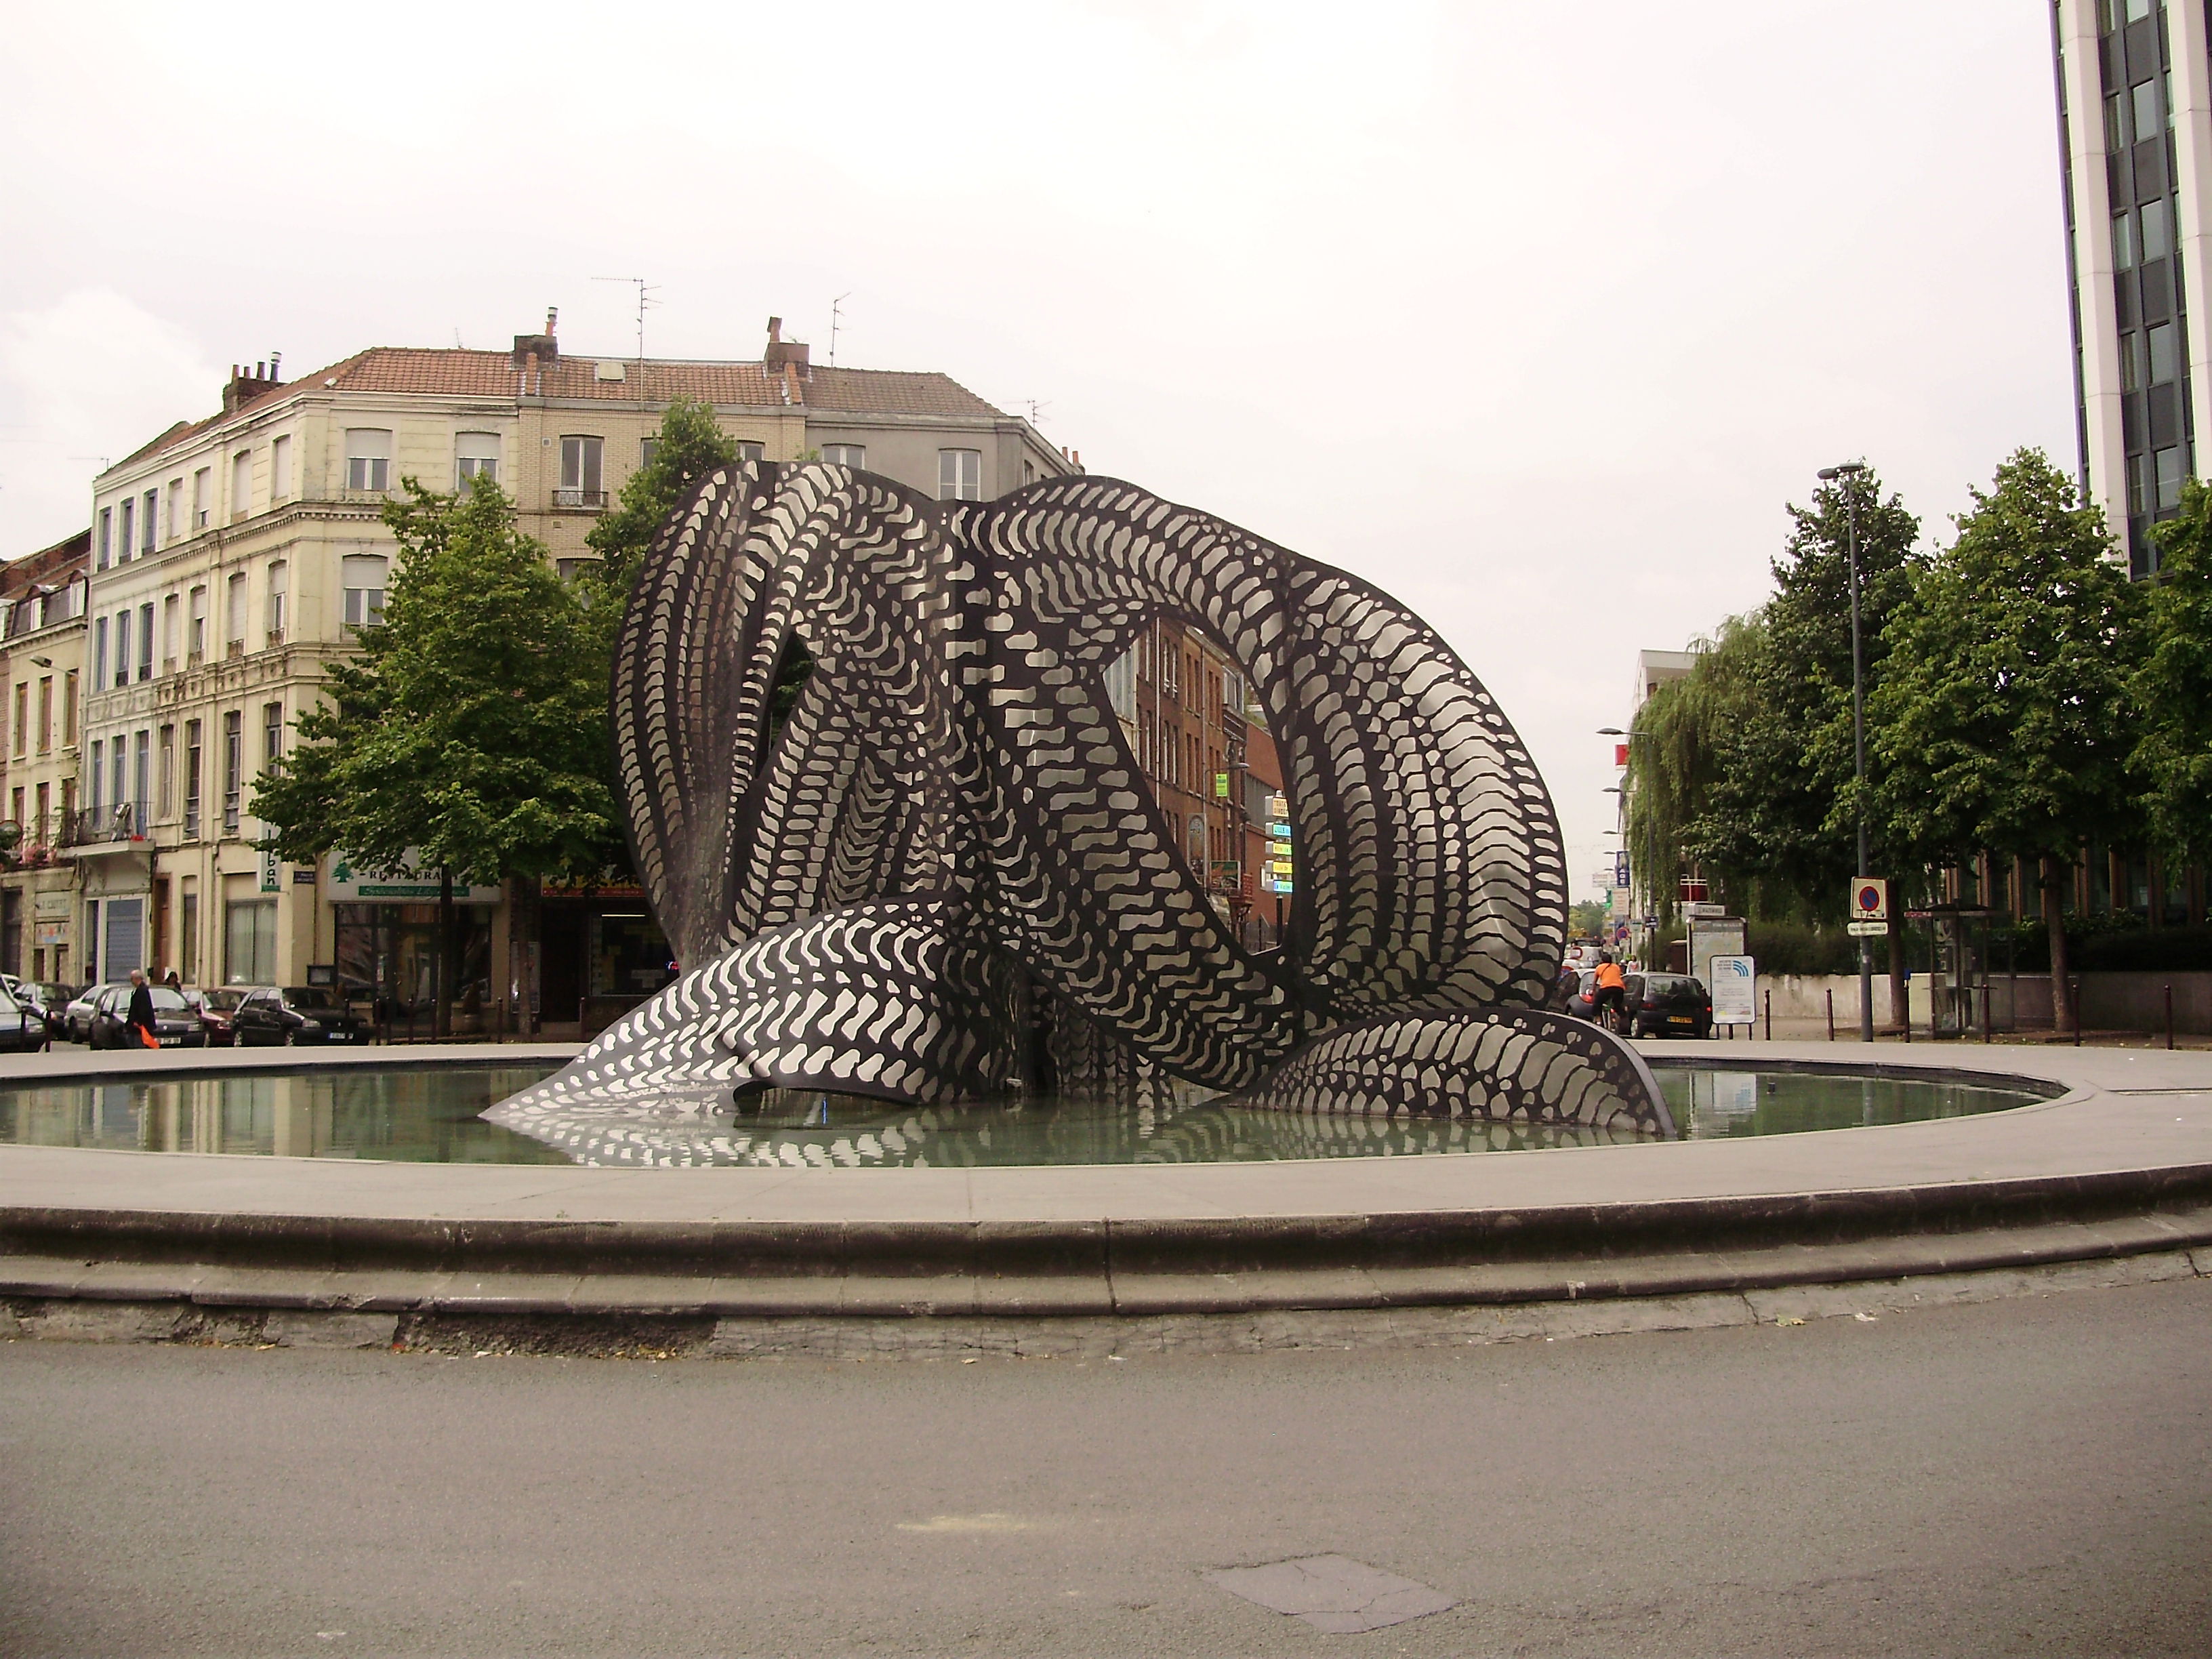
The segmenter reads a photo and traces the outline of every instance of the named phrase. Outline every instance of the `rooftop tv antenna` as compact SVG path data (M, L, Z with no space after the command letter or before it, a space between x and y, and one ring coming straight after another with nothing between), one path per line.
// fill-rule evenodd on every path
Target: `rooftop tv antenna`
M851 291L833 299L832 312L832 324L830 331L828 358L829 366L835 367L836 360L836 343L842 320L842 307L843 300L849 297Z
M1029 419L1032 426L1041 425L1042 419L1042 410L1049 406L1049 401L1031 398L1023 400L1029 412Z
M646 278L636 276L592 276L591 281L617 283L633 286L636 291L636 360L641 366L645 360L645 324L647 309L662 304L653 296L658 291L658 285L650 284Z

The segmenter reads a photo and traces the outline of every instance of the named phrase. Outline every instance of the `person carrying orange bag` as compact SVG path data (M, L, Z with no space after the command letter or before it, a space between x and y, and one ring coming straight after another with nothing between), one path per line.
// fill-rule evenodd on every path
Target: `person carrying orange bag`
M126 1030L135 1035L135 1041L142 1047L158 1049L160 1044L155 1024L155 1014L148 979L143 969L133 968L130 976L133 988L130 1000L126 1020Z

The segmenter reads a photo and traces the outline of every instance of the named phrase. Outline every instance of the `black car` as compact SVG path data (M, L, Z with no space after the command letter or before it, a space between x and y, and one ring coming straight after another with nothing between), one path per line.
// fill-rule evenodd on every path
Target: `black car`
M95 1048L125 1048L143 1047L138 1034L127 1024L134 987L127 983L104 985L94 998L89 1029L89 1046ZM178 992L165 986L149 987L155 1021L155 1034L160 1047L204 1046L205 1039L196 1008Z
M1678 974L1653 973L1627 976L1626 990L1626 1005L1629 1028L1635 1036L1682 1036L1702 1039L1710 1036L1712 1024L1711 1000L1706 988L1697 978Z
M75 988L58 983L42 983L25 981L9 983L17 1000L35 1015L44 1019L50 1035L55 1037L65 1036L64 1010L77 994Z
M230 1015L235 1045L295 1045L320 1042L358 1042L365 1039L362 1025L332 989L319 987L249 988Z

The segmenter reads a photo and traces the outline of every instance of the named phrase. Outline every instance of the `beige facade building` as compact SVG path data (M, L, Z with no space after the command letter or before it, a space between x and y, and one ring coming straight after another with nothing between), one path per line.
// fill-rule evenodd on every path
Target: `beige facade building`
M639 465L672 398L710 402L724 429L758 457L781 461L817 454L883 473L937 495L982 499L1076 465L1033 430L941 374L819 367L773 322L762 361L689 362L563 355L549 315L545 332L516 337L511 351L375 348L287 382L274 362L234 373L218 413L174 427L100 475L93 504L78 814L69 845L82 872L76 959L85 976L110 980L140 964L200 983L308 983L311 969L328 969L398 1006L422 1001L434 957L433 886L365 877L337 860L292 867L254 851L253 780L286 751L298 716L319 696L324 664L380 612L395 549L380 512L407 477L448 491L477 473L494 477L519 502L521 529L542 539L565 570L590 556L584 538ZM478 889L463 896L472 920L460 988L496 999L536 942L543 1018L562 1024L590 998L630 1000L665 982L667 953L635 894L552 899L544 906L543 941L509 941L502 893Z
M79 716L87 590L88 534L82 532L0 568L0 697L4 697L4 738L0 738L0 798L16 831L6 868L0 870L0 971L40 981L70 981L76 971L76 871L67 853L77 806Z

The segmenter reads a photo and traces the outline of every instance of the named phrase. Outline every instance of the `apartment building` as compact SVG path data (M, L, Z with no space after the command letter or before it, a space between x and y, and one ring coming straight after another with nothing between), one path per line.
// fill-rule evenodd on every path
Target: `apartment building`
M665 408L678 396L711 403L723 428L755 457L792 461L812 454L878 471L938 495L976 500L1077 467L1073 459L945 375L814 366L773 319L761 361L687 362L564 355L550 314L542 332L514 337L511 350L374 348L288 382L276 360L234 371L216 414L172 427L96 480L90 538L81 801L70 848L82 869L80 957L88 977L111 979L143 964L205 984L348 980L403 1007L427 1000L436 955L433 881L383 880L336 857L295 868L256 852L250 805L255 777L283 758L299 715L319 696L325 663L380 613L394 548L380 512L408 477L444 490L489 475L517 499L522 529L543 540L565 571L591 556L584 537L649 451ZM464 998L502 995L536 945L536 1002L547 1022L576 1021L592 1000L631 1001L667 980L668 953L637 892L551 893L533 941L511 938L507 895L487 887L465 890Z
M0 793L16 835L0 871L0 971L38 981L70 981L76 969L76 870L65 851L77 805L78 732L89 534L82 532L0 568L0 696L5 696L5 740L0 740Z
M1291 882L1273 876L1268 846L1273 801L1284 789L1283 774L1271 736L1239 664L1204 633L1170 617L1148 623L1129 650L1106 671L1107 691L1150 790L1177 835L1181 853L1223 915L1237 925L1249 946L1271 949L1288 916Z
M2204 0L2051 0L2052 35L2063 160L2063 185L2076 374L2078 447L2084 493L2100 505L2138 577L2156 568L2149 526L2177 510L2182 479L2197 472L2194 441L2212 416L2212 337L2206 283L2212 247L2212 42Z

